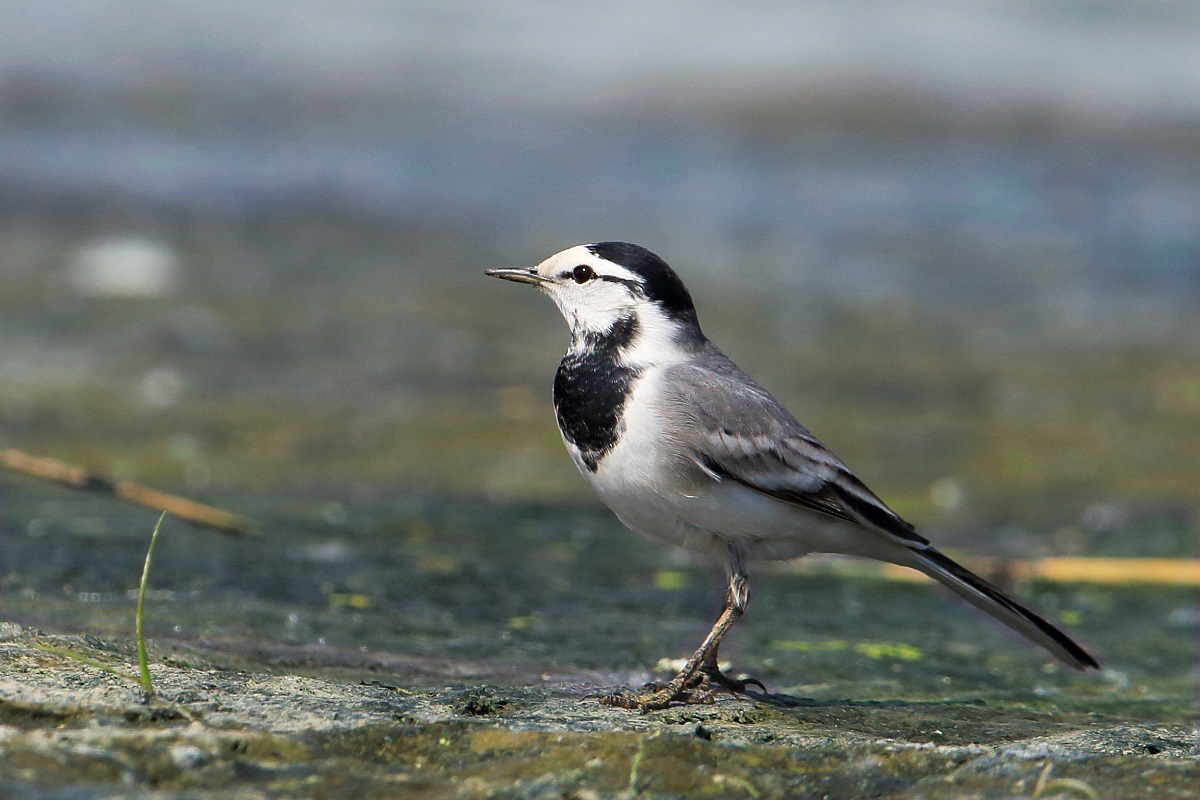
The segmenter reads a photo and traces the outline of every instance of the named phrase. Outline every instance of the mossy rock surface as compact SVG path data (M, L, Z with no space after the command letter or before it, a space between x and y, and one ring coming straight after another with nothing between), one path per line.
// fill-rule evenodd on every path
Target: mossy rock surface
M354 653L345 653L332 678L310 663L302 676L281 669L282 655L263 648L256 658L176 645L151 668L158 694L147 702L138 687L126 644L77 636L49 635L6 623L0 643L0 783L0 796L95 797L170 792L205 798L240 790L274 796L550 797L631 796L654 797L885 797L1032 796L1038 778L1049 763L1052 776L1081 781L1103 797L1191 797L1199 777L1193 723L1155 707L1105 713L999 700L960 699L895 701L803 700L780 706L735 699L642 715L604 706L588 695L598 689L596 674L516 675L497 664L499 674L433 688L408 688L403 671L376 680L352 679ZM489 665L475 662L464 669L485 673Z

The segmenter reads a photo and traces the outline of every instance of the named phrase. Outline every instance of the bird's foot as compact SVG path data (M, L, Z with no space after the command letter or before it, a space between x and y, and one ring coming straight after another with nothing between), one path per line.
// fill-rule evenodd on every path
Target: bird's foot
M602 704L639 711L643 713L665 709L673 705L712 704L719 692L709 689L706 684L683 686L675 680L668 683L652 682L644 685L640 691L622 689L606 694L599 699Z
M600 696L600 702L606 705L640 711L644 713L664 709L677 704L683 705L712 704L720 694L752 697L759 693L747 691L749 686L756 686L766 695L768 690L761 681L753 678L739 679L731 678L720 671L715 664L703 664L689 677L679 675L668 683L651 682L644 685L640 691L622 689Z

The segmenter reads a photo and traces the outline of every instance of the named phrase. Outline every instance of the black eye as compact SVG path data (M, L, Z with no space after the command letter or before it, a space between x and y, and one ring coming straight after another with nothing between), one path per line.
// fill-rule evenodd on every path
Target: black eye
M573 278L577 283L582 284L596 277L595 272L589 266L581 264L575 267L571 273Z

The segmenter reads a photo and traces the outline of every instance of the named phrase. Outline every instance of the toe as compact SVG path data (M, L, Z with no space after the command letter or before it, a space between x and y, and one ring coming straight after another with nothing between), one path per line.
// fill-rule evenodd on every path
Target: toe
M753 686L760 690L764 694L769 694L765 685L760 680L750 677L739 679L729 677L713 665L706 665L702 670L703 678L711 690L723 690L736 695L749 695L748 687Z
M748 687L753 686L757 687L761 692L763 694L769 694L769 691L765 685L759 680L755 678L749 677L736 682L739 683L738 692L746 695Z
M608 693L599 696L599 701L602 705L633 710L640 707L641 696L636 693L629 690L620 690Z

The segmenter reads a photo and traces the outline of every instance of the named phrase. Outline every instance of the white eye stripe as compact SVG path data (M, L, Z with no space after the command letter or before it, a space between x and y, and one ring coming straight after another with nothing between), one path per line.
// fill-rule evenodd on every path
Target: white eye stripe
M632 282L638 284L642 283L641 276L621 266L608 261L600 260L600 265L594 268L599 275L606 278Z

